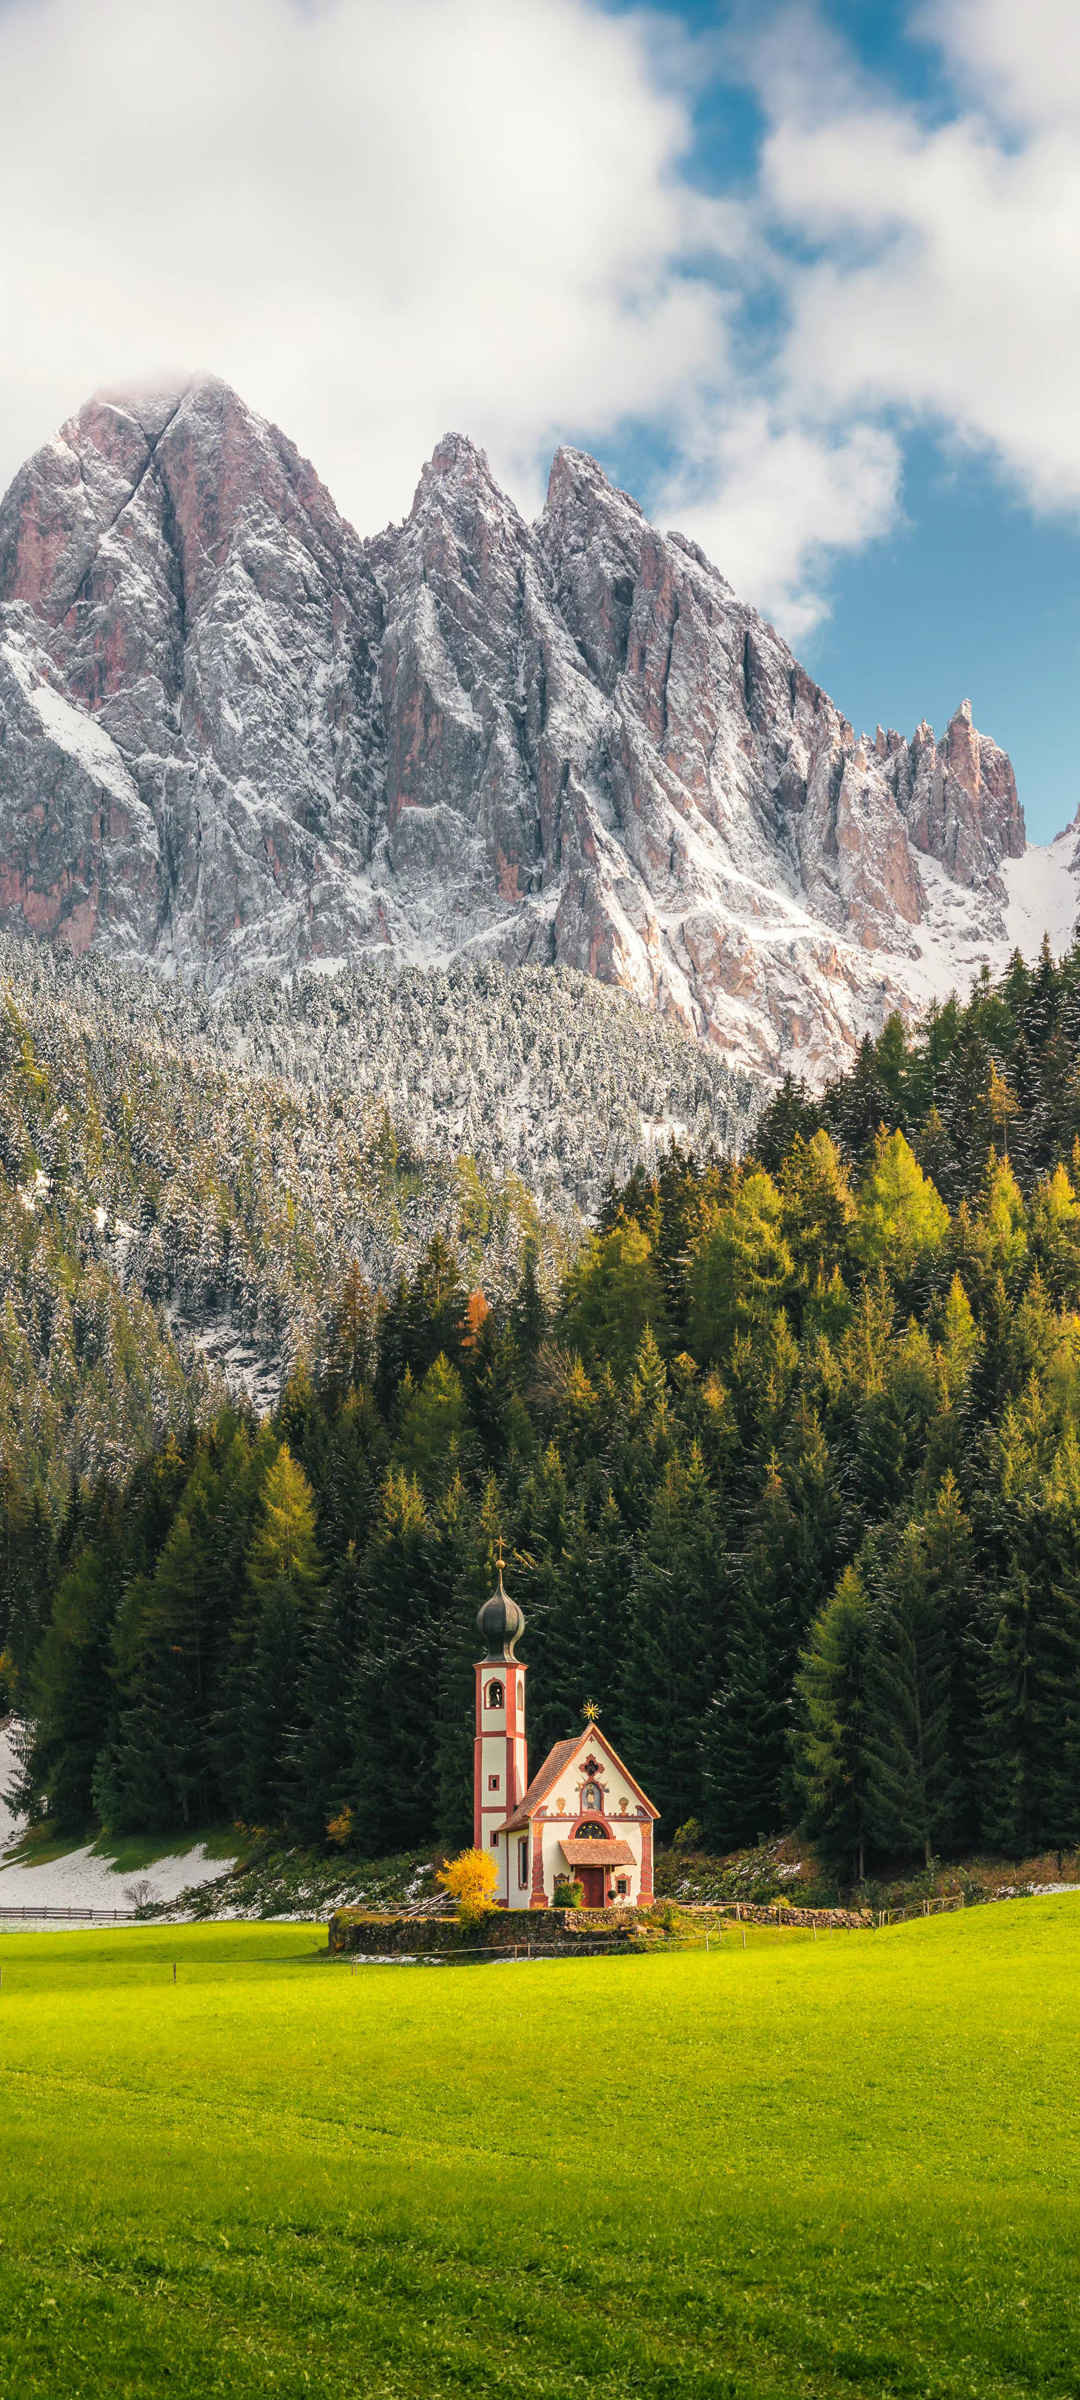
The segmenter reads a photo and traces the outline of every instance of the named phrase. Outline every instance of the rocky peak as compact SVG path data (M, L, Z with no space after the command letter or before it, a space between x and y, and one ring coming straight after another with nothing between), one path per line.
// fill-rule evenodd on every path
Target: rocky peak
M528 542L526 528L512 502L494 481L485 452L462 435L451 433L443 437L421 473L408 518L391 540L391 549L398 558L408 556L414 569L422 562L441 565L444 572L449 564L464 586L481 577L497 550L517 552Z
M157 391L100 393L24 466L0 507L0 921L222 977L381 947L415 959L482 949L579 965L674 1013L749 1064L832 1066L864 1029L923 989L918 961L940 900L995 925L1003 905L1002 866L1023 849L1023 822L1009 760L961 708L939 743L928 725L864 740L693 543L660 532L581 450L558 451L538 525L526 526L472 441L447 433L422 472L408 519L360 542L294 445L212 377Z
M644 532L649 523L638 503L611 482L598 462L589 454L569 445L561 445L554 454L549 472L544 519L549 523L561 523L568 528L575 523L606 524L613 530L619 526Z
M970 890L995 877L1004 860L1023 856L1027 836L1011 763L1002 749L974 728L970 699L962 701L939 743L930 724L922 720L909 745L898 747L889 760L890 781L915 848L937 859L957 881Z
M467 437L450 430L440 440L422 471L418 494L426 489L431 482L446 480L462 480L488 489L497 500L502 498L491 472L486 452Z
M565 447L556 452L550 473L545 508L538 527L538 538L549 567L560 610L593 674L610 690L626 664L632 606L644 550L658 538L637 504L611 484L597 463L579 450Z

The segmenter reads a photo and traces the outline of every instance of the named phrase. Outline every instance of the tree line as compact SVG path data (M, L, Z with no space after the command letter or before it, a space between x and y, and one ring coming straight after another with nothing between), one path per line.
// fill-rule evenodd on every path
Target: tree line
M735 1163L672 1152L610 1191L595 1229L548 1298L529 1250L514 1287L488 1300L440 1235L384 1299L349 1269L327 1326L316 1374L301 1362L270 1416L229 1404L166 1441L129 1476L83 1487L57 1531L8 1523L6 1673L24 1720L23 1798L58 1822L186 1828L230 1816L320 1842L330 1826L367 1856L469 1836L475 1615L504 1537L511 1587L526 1611L532 1761L575 1724L588 1694L673 1832L693 1818L721 1851L799 1819L843 1881L879 1865L982 1845L1019 1856L1080 1841L1080 1106L1073 1027L1080 953L983 987L943 1044L938 1018L913 1042L893 1025L817 1103L789 1087L763 1118L755 1153ZM858 1094L905 1077L904 1123L867 1124ZM972 1041L985 1043L982 1095L973 1097Z

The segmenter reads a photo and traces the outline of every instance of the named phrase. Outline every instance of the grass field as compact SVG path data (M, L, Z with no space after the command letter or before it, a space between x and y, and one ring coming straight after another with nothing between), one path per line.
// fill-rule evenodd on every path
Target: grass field
M422 2400L459 2393L649 2400L823 2400L834 2395L1075 2395L1080 2342L1080 1895L953 1915L868 1936L734 1935L718 1953L474 1967L361 1967L325 1959L312 1927L226 1926L0 1939L0 2400L80 2400L81 2395L325 2395Z

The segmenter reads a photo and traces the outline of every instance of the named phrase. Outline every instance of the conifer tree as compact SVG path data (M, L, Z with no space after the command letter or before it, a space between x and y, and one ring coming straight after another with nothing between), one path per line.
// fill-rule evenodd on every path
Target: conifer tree
M303 1631L303 1646L298 1676L295 1723L287 1733L285 1747L286 1812L290 1827L307 1843L321 1844L330 1821L353 1807L356 1724L354 1684L364 1646L366 1627L366 1586L361 1556L355 1543L349 1541L318 1594Z
M107 1739L112 1715L111 1634L119 1596L117 1523L103 1510L93 1533L80 1547L58 1586L50 1622L34 1660L29 1680L30 1734L22 1747L17 1802L33 1816L45 1811L58 1830L78 1831L92 1816L94 1770L103 1739Z
M955 1820L957 1793L951 1733L951 1684L949 1651L923 1524L913 1518L887 1548L882 1541L872 1562L873 1640L868 1688L868 1824L876 1850L887 1858L921 1854L927 1864L948 1838Z
M494 1588L498 1550L502 1532L499 1493L493 1478L488 1478L477 1505L460 1477L454 1478L435 1510L430 1533L430 1569L433 1588L439 1599L437 1685L432 1826L440 1845L452 1852L473 1839L472 1800L475 1664L480 1652L477 1613Z
M305 1642L322 1581L323 1570L316 1537L314 1496L306 1476L283 1442L268 1468L247 1559L253 1633L241 1719L241 1799L248 1821L279 1824L287 1813L290 1795L290 1742L297 1722Z
M410 1394L402 1411L395 1446L396 1457L406 1472L414 1475L426 1491L436 1492L461 1470L473 1448L463 1381L458 1370L441 1351L427 1370L418 1388Z
M702 1704L713 1687L723 1641L723 1580L717 1511L699 1448L694 1443L685 1461L673 1457L666 1466L634 1570L618 1715L627 1754L635 1759L635 1773L672 1827L700 1813L701 1781L699 1733Z
M767 1324L791 1288L795 1265L783 1229L783 1203L773 1179L760 1170L739 1178L729 1201L711 1208L689 1265L689 1334L694 1357L710 1362L728 1356L735 1340Z
M527 1370L535 1360L547 1332L548 1314L539 1280L537 1246L534 1240L525 1244L521 1273L511 1308L510 1325L520 1365Z
M1047 1469L1029 1452L1021 1464L1015 1444L1006 1468L1004 1529L1010 1550L1005 1574L989 1594L968 1639L981 1714L973 1744L983 1837L1016 1857L1050 1844L1061 1850L1080 1840L1080 1446L1070 1428Z
M929 1179L923 1173L904 1135L899 1131L889 1134L883 1130L876 1144L873 1165L859 1192L856 1240L859 1252L867 1267L882 1267L897 1279L909 1274L925 1254L939 1251L949 1227L948 1212Z
M814 1622L796 1681L798 1709L794 1737L794 1774L808 1830L837 1874L862 1882L865 1873L871 1812L868 1736L868 1683L873 1645L873 1626L868 1595L856 1565L846 1567L835 1590Z
M363 1568L363 1639L352 1690L353 1749L351 1779L358 1846L370 1856L405 1848L430 1836L434 1797L440 1660L440 1594L433 1588L430 1528L423 1495L415 1479L394 1467L385 1479Z
M666 1323L663 1289L650 1238L635 1221L619 1221L604 1233L592 1236L579 1262L571 1270L566 1294L565 1324L568 1337L582 1352L586 1361L601 1355L618 1371L630 1365L647 1326L660 1335Z

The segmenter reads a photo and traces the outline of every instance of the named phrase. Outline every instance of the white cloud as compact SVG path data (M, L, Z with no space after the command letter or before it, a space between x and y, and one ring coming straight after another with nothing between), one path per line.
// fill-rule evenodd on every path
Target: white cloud
M748 402L726 415L719 409L698 429L693 468L678 470L660 497L660 514L689 532L716 561L740 594L750 595L795 644L812 632L825 613L829 559L838 551L861 548L895 522L899 498L901 460L898 442L886 429L859 422L833 435L786 420L763 402Z
M1080 384L1080 320L1073 301L1080 269L1080 155L1072 122L1080 108L1080 66L1073 11L1052 0L1030 0L1022 13L990 0L949 0L918 15L920 30L942 41L962 101L944 121L924 122L917 110L869 91L852 77L784 74L770 87L768 57L759 69L770 125L763 153L761 199L778 227L816 245L818 257L793 269L788 287L792 326L779 363L781 378L806 415L836 424L869 410L909 412L988 452L1036 508L1073 510L1080 505L1080 450L1076 438L1076 394ZM1013 110L1011 126L998 121L1004 95Z
M754 80L768 126L757 180L726 200L701 191L687 170L695 86L716 69L718 45L679 34L671 17L608 12L598 0L0 0L0 482L94 388L204 366L224 376L296 438L362 530L402 513L435 439L454 426L482 441L523 506L535 503L550 446L567 435L612 450L626 426L649 428L673 463L657 508L705 544L734 583L799 639L823 613L831 558L886 531L899 512L902 423L918 415L990 453L1035 506L1080 506L1074 396L1080 385L1080 320L1072 303L1080 261L1080 54L1072 0L922 0L911 23L941 62L933 115L873 84L813 5L748 10L742 52L725 36L728 71Z
M916 12L914 23L922 38L942 48L961 95L975 93L1005 123L1030 126L1073 125L1080 119L1080 49L1074 0L1026 0L1022 9L1012 0L927 0Z
M523 505L536 504L549 448L568 434L602 445L633 421L654 427L681 463L664 499L739 581L801 630L821 612L818 585L829 549L864 537L887 517L896 468L888 442L866 429L819 432L772 420L753 380L747 389L731 355L737 279L771 271L749 207L703 194L683 172L702 50L665 19L611 14L584 0L156 0L0 0L0 214L9 230L0 270L0 481L91 389L205 366L226 377L310 453L340 504L365 531L406 509L422 461L450 425L481 441Z
M713 279L681 265L689 247L712 262L735 254L743 234L741 211L693 192L678 173L689 126L685 99L658 81L648 25L606 16L584 0L279 0L30 0L0 14L0 212L8 232L0 262L0 454L7 469L91 388L185 363L214 369L285 426L314 457L340 502L365 529L406 508L423 458L450 425L469 432L526 482L539 449L572 425L610 431L624 416L663 417L725 357L726 309Z

